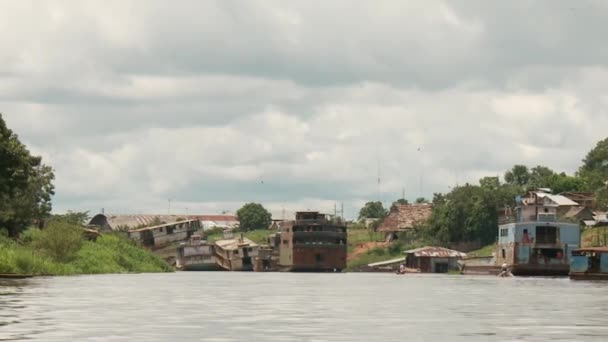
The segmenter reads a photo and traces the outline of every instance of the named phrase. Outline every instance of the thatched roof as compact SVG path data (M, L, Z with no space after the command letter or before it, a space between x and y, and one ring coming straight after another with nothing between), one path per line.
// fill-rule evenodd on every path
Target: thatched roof
M403 231L414 228L416 224L422 223L430 218L432 212L433 204L423 204L396 205L393 209L376 230L382 232L392 232Z

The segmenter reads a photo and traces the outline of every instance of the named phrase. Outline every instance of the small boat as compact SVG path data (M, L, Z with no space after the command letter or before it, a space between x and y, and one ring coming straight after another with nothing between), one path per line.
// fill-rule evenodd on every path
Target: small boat
M35 275L27 274L0 274L0 279L22 279L33 278L34 276Z
M608 247L590 247L588 248L582 248L574 250L570 261L570 270L569 277L573 280L608 280Z
M217 263L214 254L214 247L206 241L204 241L200 235L195 234L191 236L188 243L183 243L177 248L176 269L184 271L217 271L221 269Z

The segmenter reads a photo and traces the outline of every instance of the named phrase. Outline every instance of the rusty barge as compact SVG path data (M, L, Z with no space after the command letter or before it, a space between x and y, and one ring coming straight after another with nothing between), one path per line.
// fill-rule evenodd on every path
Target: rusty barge
M347 267L347 235L346 224L338 220L332 220L327 215L312 211L306 212L297 212L295 221L282 222L280 229L279 266L282 271L301 272L340 272Z

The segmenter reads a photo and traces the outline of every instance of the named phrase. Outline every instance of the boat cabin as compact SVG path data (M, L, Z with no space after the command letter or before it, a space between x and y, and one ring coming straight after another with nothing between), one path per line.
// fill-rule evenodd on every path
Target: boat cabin
M587 248L583 248L573 251L570 263L570 278L574 280L608 280L608 247L591 247Z

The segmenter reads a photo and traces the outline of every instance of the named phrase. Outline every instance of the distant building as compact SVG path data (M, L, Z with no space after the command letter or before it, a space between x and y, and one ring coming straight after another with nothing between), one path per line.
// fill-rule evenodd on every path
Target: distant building
M221 240L215 242L215 247L216 259L219 266L228 271L253 271L254 267L254 260L258 257L260 246L249 239L242 236L239 237Z
M466 258L467 254L457 251L440 247L423 247L421 248L405 251L405 267L412 269L418 269L423 273L447 273L451 270L458 271L459 267L458 261L462 259Z
M240 224L237 216L233 215L190 215L189 218L192 219L196 219L200 220L203 228L205 230L216 228L227 229L234 229L238 228Z
M592 210L596 208L597 202L595 194L588 192L564 192L559 195L566 197L582 206Z
M576 202L562 195L552 195L550 189L539 189L535 191L529 191L526 197L521 200L519 215L519 221L536 221L540 215L552 216L554 221L558 217L562 217L573 207L579 207L580 205Z
M97 214L89 221L89 226L95 226L102 232L125 231L159 225L173 223L186 220L188 216L182 215L123 215L101 214Z
M310 271L314 272L335 271L340 271L346 268L347 258L347 239L346 224L340 221L329 220L327 216L318 212L297 212L295 221L283 222L280 229L280 257L279 264L284 270L293 271Z
M395 205L389 214L378 227L377 231L386 233L389 240L396 237L396 233L410 230L415 228L417 224L423 223L431 217L433 206L432 204L424 203L422 204L415 204Z
M517 222L500 225L498 231L498 243L496 255L496 261L497 265L507 264L515 275L568 275L569 262L572 251L580 246L580 230L579 223L559 222L557 217L563 217L568 213L574 217L579 214L584 215L582 211L578 211L578 204L563 196L551 194L543 190L529 192L528 197L521 200L516 210Z
M183 241L188 239L201 228L199 220L187 220L131 230L128 231L128 237L144 246L157 248L165 246L175 242Z

